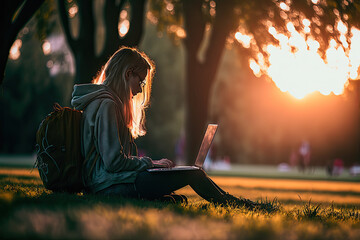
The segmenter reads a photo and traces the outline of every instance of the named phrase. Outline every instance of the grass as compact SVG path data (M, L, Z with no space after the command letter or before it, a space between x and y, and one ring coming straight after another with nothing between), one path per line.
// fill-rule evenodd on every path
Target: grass
M236 164L232 164L230 170L211 170L212 175L227 176L239 176L251 178L265 178L288 179L299 179L318 180L335 181L339 181L360 182L360 176L353 176L349 174L349 169L345 169L341 175L334 177L327 175L325 167L312 166L304 172L300 172L297 167L290 168L286 171L279 171L278 166L274 165L250 165Z
M21 238L54 239L238 239L360 239L360 184L356 182L342 181L308 180L285 179L224 176L212 176L213 180L230 193L237 196L242 196L262 203L265 209L248 210L244 208L236 208L229 206L217 206L208 203L200 198L188 187L181 189L176 193L188 195L189 204L168 204L161 202L154 202L119 198L77 194L53 193L43 188L36 169L31 173L29 168L12 168L2 166L0 170L0 239Z

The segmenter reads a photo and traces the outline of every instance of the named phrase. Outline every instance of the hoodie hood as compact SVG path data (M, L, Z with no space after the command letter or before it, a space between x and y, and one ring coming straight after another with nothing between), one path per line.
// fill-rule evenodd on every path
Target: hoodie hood
M101 85L95 84L77 84L79 85L74 85L74 91L73 89L71 104L75 109L80 110L84 110L89 103L96 99L105 98L110 98L116 101L117 102L121 102L119 98L112 89L105 85L99 84Z

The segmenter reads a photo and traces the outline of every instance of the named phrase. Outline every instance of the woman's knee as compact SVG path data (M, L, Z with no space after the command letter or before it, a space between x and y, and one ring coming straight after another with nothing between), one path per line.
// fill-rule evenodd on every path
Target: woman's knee
M196 175L200 176L201 177L207 177L207 175L205 171L202 169L200 168L194 171Z
M183 173L183 177L190 183L194 181L199 181L199 179L201 179L208 178L206 173L205 171L201 169L196 169L198 170L194 170L184 171Z

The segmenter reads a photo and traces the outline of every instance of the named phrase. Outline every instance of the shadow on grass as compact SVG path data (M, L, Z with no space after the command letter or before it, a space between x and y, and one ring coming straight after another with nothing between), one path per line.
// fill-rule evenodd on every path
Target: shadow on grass
M1 218L4 218L16 209L24 207L28 209L55 210L70 209L92 209L99 206L103 207L116 209L130 206L138 209L142 209L146 210L150 208L159 210L164 209L170 210L175 213L192 217L201 215L205 215L209 217L222 218L228 218L232 216L234 211L238 212L241 211L245 212L250 211L244 208L235 208L231 206L219 206L203 201L194 203L184 204L179 203L177 204L159 201L150 201L146 200L125 198L113 196L93 195L89 195L62 193L54 193L44 190L42 186L33 186L33 191L40 194L34 197L30 197L18 192L14 192L11 200L2 198L0 198L0 210L2 213ZM264 208L253 209L253 212L262 212L265 214L269 214L278 211L278 203L275 208L271 205L274 203L269 201L265 202L263 201Z
M119 210L128 208L133 209L141 208L145 211L149 208L165 208L166 205L156 204L138 200L134 200L112 197L74 194L49 192L41 186L37 186L43 192L33 197L26 196L20 193L14 193L11 199L0 198L0 212L2 213L0 219L0 238L5 237L28 239L87 239L101 239L100 236L113 239L116 239L118 235L122 239L157 239L156 234L152 231L151 226L148 222L140 222L140 226L135 223L131 223L135 230L133 231L126 228L121 228L122 220L128 217L116 214ZM96 231L96 229L105 230L109 230L106 232ZM118 217L112 221L113 216ZM128 219L132 220L131 214ZM90 230L89 232L83 228Z
M114 196L109 196L90 194L85 194L55 193L44 188L40 180L36 177L22 176L0 175L0 185L4 191L0 193L0 212L2 212L0 219L4 220L18 209L22 209L48 211L61 211L90 210L99 207L109 208L114 210L129 207L142 210L155 209L160 210L164 209L183 216L194 217L202 215L213 218L229 219L235 214L240 212L247 213L249 210L244 207L237 208L232 206L220 206L209 203L204 200L187 204L177 204L159 201L153 201L125 198ZM276 201L263 200L259 202L259 207L253 210L252 213L270 214L278 212L280 204Z

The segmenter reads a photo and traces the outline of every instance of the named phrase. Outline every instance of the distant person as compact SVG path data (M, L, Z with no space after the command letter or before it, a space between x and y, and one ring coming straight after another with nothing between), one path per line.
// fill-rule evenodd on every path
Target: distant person
M338 176L342 174L344 168L344 164L342 159L341 158L337 158L335 159L334 159L332 172L333 172L332 176Z
M170 167L175 165L170 159L154 160L145 156L139 158L134 139L145 134L145 110L149 103L154 67L152 61L143 53L133 48L123 47L114 53L105 65L102 71L92 84L75 85L71 103L77 109L83 111L82 134L82 153L87 160L83 168L83 179L87 193L92 193L153 200L167 196L180 197L171 193L188 185L200 196L210 202L217 204L229 204L253 208L255 203L247 199L235 197L227 193L214 183L202 169L196 170L169 172L149 172L145 169L156 167ZM162 144L162 142L157 142L153 144Z
M310 148L310 144L307 140L303 140L300 145L299 150L299 170L305 172L308 167L309 167L310 163L311 152Z

